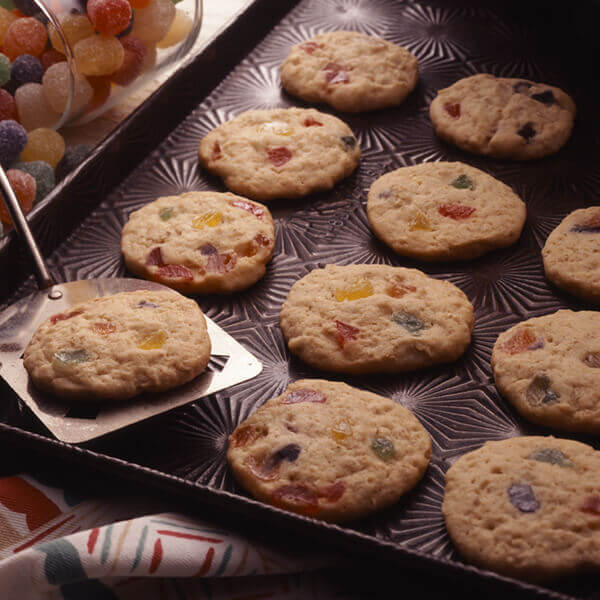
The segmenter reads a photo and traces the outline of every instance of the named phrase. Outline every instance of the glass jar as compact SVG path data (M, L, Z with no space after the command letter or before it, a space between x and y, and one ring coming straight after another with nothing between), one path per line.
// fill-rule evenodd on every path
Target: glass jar
M85 123L95 118L185 56L193 46L199 34L202 16L202 0L0 0L0 50L11 62L11 78L3 87L14 96L19 121L27 131L42 127L58 129L67 123ZM0 76L4 65L0 63Z

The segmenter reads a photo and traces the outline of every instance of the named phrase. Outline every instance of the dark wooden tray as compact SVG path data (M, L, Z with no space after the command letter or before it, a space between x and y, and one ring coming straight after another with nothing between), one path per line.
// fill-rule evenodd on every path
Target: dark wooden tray
M254 108L304 105L281 91L278 68L290 45L323 30L351 29L375 34L408 47L419 59L421 78L416 89L400 108L359 115L341 115L358 135L364 155L356 172L332 191L293 202L272 203L276 225L276 253L264 279L247 291L226 297L203 296L197 299L204 311L263 361L265 370L256 379L154 418L85 446L74 447L55 441L6 387L1 388L0 436L10 442L62 459L180 494L228 512L271 524L352 551L366 552L404 565L469 578L524 596L593 598L598 588L597 577L568 578L549 588L531 586L468 566L459 558L447 536L441 512L445 471L457 457L489 440L548 431L526 424L496 392L489 363L492 345L499 333L522 319L567 307L582 309L583 305L552 287L544 278L539 251L549 233L570 210L598 202L600 130L595 107L597 83L586 75L590 57L572 11L555 14L537 4L526 7L462 2L368 0L257 0L227 29L142 106L32 214L30 219L58 281L125 275L119 248L121 228L131 212L157 197L195 189L223 189L221 183L197 166L198 141L214 126L243 111ZM235 483L225 461L226 439L235 426L266 400L282 391L292 379L321 375L290 356L278 326L278 311L292 283L318 265L362 262L412 266L461 286L475 305L477 318L472 346L458 363L407 375L347 378L348 383L386 395L412 409L433 437L435 455L423 482L402 502L363 521L340 527L290 514L252 500ZM373 180L392 168L434 160L461 160L489 172L513 187L527 203L528 221L519 243L471 262L437 265L401 259L377 241L368 228L364 207L366 193ZM428 105L438 89L476 72L527 78L558 85L573 95L580 109L572 138L556 156L529 163L501 161L468 155L438 140L428 119ZM0 243L0 275L7 284L0 289L0 302L7 304L35 288L17 242L10 237ZM557 18L566 21L573 18L556 43ZM598 439L573 436L599 447Z

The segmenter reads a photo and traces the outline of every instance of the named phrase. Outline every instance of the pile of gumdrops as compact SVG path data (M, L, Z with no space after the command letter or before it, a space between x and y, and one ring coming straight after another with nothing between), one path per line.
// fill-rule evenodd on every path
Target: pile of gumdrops
M25 213L55 187L56 182L84 159L91 150L90 146L78 145L67 148L63 137L52 129L67 108L70 72L63 44L56 30L32 0L0 0L0 162ZM106 102L115 88L127 86L155 64L158 48L167 48L179 43L189 34L193 24L189 16L174 5L180 0L72 0L73 5L57 16L73 54L77 71L70 111L72 116L98 109ZM0 201L0 233L12 223L4 204Z

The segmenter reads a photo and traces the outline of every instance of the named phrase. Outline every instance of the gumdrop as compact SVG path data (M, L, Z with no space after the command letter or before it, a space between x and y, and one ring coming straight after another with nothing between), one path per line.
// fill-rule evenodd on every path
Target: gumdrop
M46 28L36 19L32 17L26 17L15 21L10 25L4 37L2 45L4 53L12 60L23 54L30 54L34 56L38 56L46 49L47 37Z
M464 205L454 204L444 204L438 207L438 213L445 217L450 218L454 220L464 220L470 217L476 210L475 208Z
M93 77L91 76L87 78L93 90L93 97L87 107L87 111L92 111L101 107L108 99L111 93L111 79L107 76L103 76Z
M55 125L60 118L60 114L53 110L47 101L43 92L42 84L37 83L29 83L18 88L15 94L15 99L19 121L26 130L29 131L42 127L51 127Z
M50 67L45 73L42 79L43 91L47 101L53 110L59 113L63 113L67 106L69 87L69 82L71 74L67 62L60 62ZM93 89L85 77L78 74L74 80L74 95L71 107L71 114L75 114L82 110L91 100L93 96Z
M461 108L460 104L456 103L445 103L444 108L447 114L454 119L460 118L461 114Z
M59 363L70 366L77 365L90 360L92 356L87 350L83 349L69 349L60 351L54 353L53 356Z
M36 193L34 201L34 206L53 190L56 184L54 172L53 168L48 163L41 161L33 161L31 162L21 162L16 164L14 168L27 173L35 179L36 185Z
M0 89L0 121L9 119L13 120L17 120L16 102L12 95L4 89Z
M3 41L9 27L13 22L17 20L17 16L10 11L0 6L0 45Z
M88 157L92 150L91 146L83 144L76 144L78 145L68 146L62 159L56 168L56 177L58 181L67 175Z
M392 313L392 318L393 322L399 325L409 333L415 336L420 336L424 329L426 329L426 325L422 320L408 312L401 311Z
M540 503L536 498L532 487L528 484L515 483L510 486L507 491L511 504L521 512L526 513L536 512L540 507Z
M44 70L44 72L52 65L66 60L66 56L53 48L45 51L40 57L40 60Z
M360 329L346 323L337 320L335 321L336 331L336 336L339 347L343 348L346 343L353 341L357 339L360 333Z
M13 5L24 15L31 16L38 12L39 8L37 4L32 0L12 0Z
M87 4L87 13L90 20L99 33L106 36L113 36L118 34L124 30L129 24L132 14L131 6L127 0L89 0Z
M6 169L14 162L25 147L27 143L27 134L24 128L14 120L5 120L0 122L0 165Z
M25 162L34 161L42 161L46 162L55 168L62 158L65 151L65 141L61 134L51 129L45 128L39 128L29 132L28 141L25 147L21 153L21 161Z
M372 285L367 279L357 279L346 287L337 289L334 296L337 302L352 301L368 297L374 294L374 290Z
M371 444L371 448L376 456L385 462L386 462L396 457L395 448L393 442L387 438L383 437L374 438Z
M307 402L311 402L322 403L326 402L326 398L320 391L308 388L302 388L289 392L282 400L282 404L293 404Z
M11 77L11 63L7 56L0 54L0 86L4 86L7 82L8 83Z
M112 76L112 81L117 84L123 86L128 85L138 77L142 71L146 57L147 51L145 44L140 40L132 36L127 36L120 39L122 45L124 50L124 56L122 64L119 68Z
M11 77L11 85L13 85L15 90L21 86L28 83L41 83L43 72L43 67L39 59L34 56L28 54L24 54L17 57L12 64Z
M80 41L75 45L73 50L77 66L80 72L86 75L97 76L110 75L119 69L123 62L124 56L124 49L120 42L117 38L99 35L87 38Z
M60 17L59 21L67 41L72 47L81 40L94 35L94 27L86 15L68 13ZM65 53L64 45L57 31L53 26L48 26L48 34L52 45L55 50L63 54Z
M168 48L180 42L187 37L193 26L193 21L183 10L177 9L172 24L165 37L157 43L157 48Z
M156 43L163 39L167 34L172 24L175 17L176 9L171 0L151 0L147 7L136 11L132 33L133 36L138 38L145 42L152 43Z
M473 182L467 175L463 173L456 177L450 184L452 186L458 189L465 189L474 190L475 186Z
M26 215L31 210L36 193L36 183L34 178L27 173L16 169L11 169L6 172L8 180L23 211ZM12 226L12 221L5 204L1 201L0 206L0 221L6 225Z

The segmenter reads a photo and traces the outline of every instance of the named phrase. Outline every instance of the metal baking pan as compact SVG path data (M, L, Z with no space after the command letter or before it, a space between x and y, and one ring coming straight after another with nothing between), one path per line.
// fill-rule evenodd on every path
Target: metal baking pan
M358 171L331 191L300 200L271 203L276 223L276 252L264 279L247 291L226 297L206 296L197 298L205 313L264 362L264 369L257 378L79 447L55 441L7 387L1 388L0 435L11 443L43 451L47 455L169 490L228 512L275 525L349 551L365 552L407 566L468 578L517 595L592 600L598 589L598 576L567 577L548 588L529 585L466 565L455 551L447 535L440 510L445 472L457 457L489 440L550 431L525 423L496 392L489 363L492 345L500 332L523 319L567 307L578 309L586 305L552 287L544 278L540 250L548 234L569 211L598 202L600 131L594 103L596 83L583 75L587 64L574 28L565 27L558 46L552 29L537 26L538 8L462 2L367 0L258 0L117 129L81 168L60 186L31 219L57 280L126 275L119 248L120 231L130 212L159 196L197 189L223 190L221 182L200 170L197 160L198 142L210 129L246 109L305 105L282 92L277 71L290 45L321 31L348 29L374 33L408 47L419 58L420 80L416 89L399 108L357 115L342 115L360 139L363 155ZM278 311L292 283L318 265L367 262L411 266L458 285L476 306L476 322L472 346L457 363L404 375L345 378L348 383L388 396L414 411L433 438L434 455L423 482L398 504L367 519L340 527L293 515L250 499L235 483L225 461L227 435L257 407L299 377L324 376L289 355L278 325ZM518 244L467 263L425 264L400 258L376 240L368 228L364 207L367 189L375 178L396 167L438 160L461 160L487 171L513 187L527 203L528 221ZM438 140L428 118L428 106L436 91L462 77L479 72L537 80L560 86L573 95L579 110L572 138L556 156L529 163L502 161L469 155ZM17 281L15 272L23 273L27 263L18 262L18 243L9 239L0 248L0 276L10 276L10 284L0 289L0 302L9 303L33 290L33 280ZM571 436L599 447L598 438ZM141 162L139 157L156 146Z

